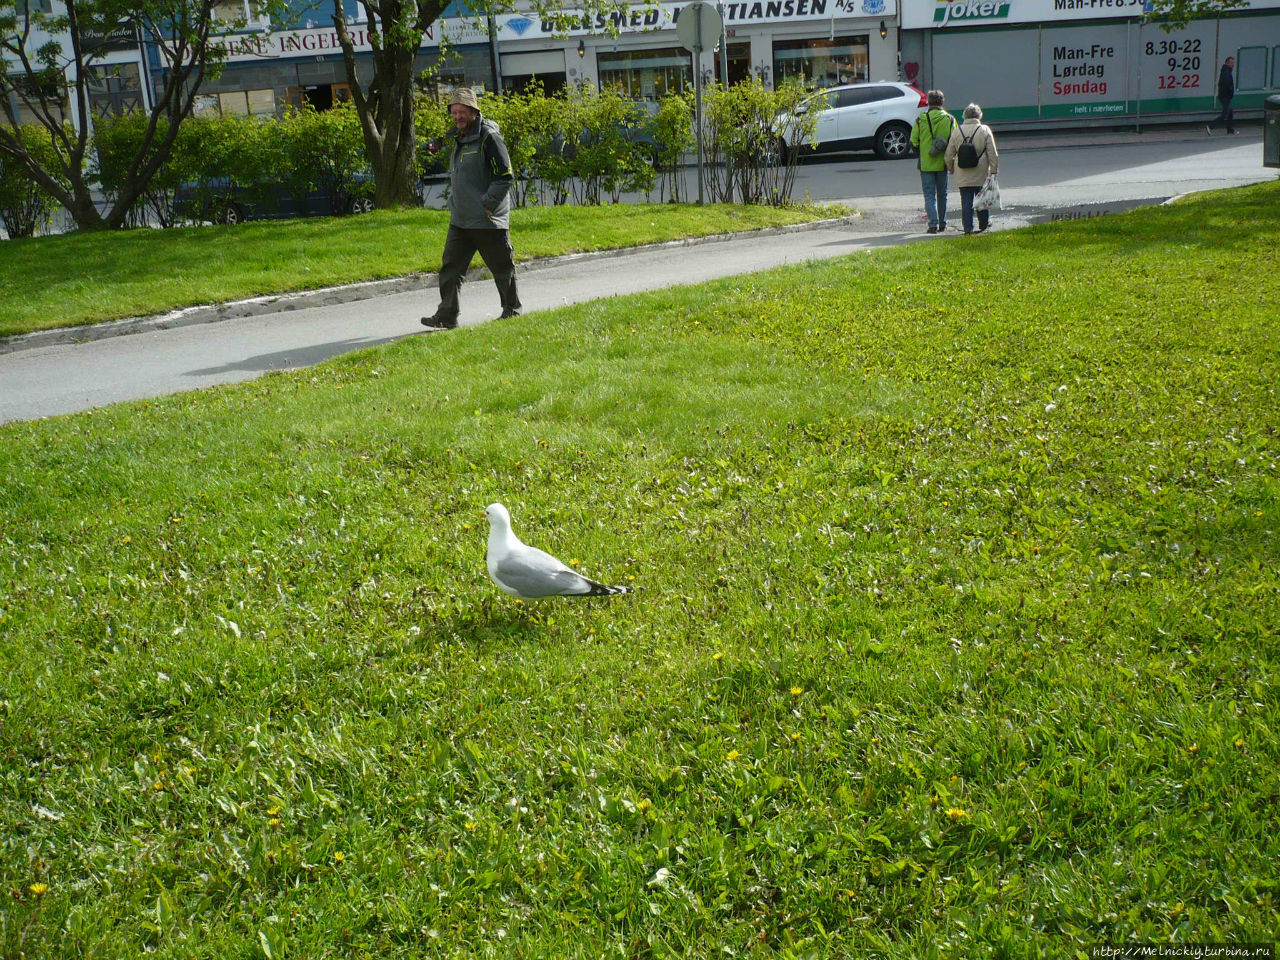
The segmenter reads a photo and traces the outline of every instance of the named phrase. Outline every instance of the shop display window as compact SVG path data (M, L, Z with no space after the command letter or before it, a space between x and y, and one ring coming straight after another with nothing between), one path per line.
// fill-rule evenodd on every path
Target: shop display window
M597 61L600 89L616 88L634 100L656 101L670 94L681 92L693 86L690 52L678 47L657 49L597 53Z
M116 116L142 110L143 102L139 66L135 63L99 64L88 67L88 90L90 103L95 114Z
M780 84L789 80L802 82L808 86L825 87L868 80L868 35L862 35L812 39L780 40L773 42L773 66L775 83Z

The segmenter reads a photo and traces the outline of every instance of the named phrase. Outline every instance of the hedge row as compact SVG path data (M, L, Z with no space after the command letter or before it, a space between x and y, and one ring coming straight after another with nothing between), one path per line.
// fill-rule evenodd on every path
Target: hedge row
M624 192L642 192L662 200L686 200L678 166L694 149L692 94L671 95L654 106L634 102L615 91L580 88L548 98L537 88L525 93L481 96L482 111L499 124L519 176L513 199L517 205L616 202ZM174 204L181 186L188 214L213 219L229 189L253 202L282 187L298 203L317 190L330 197L334 214L349 209L351 198L372 192L355 108L348 104L327 111L291 110L280 120L238 116L189 118L181 126L174 150L135 207L131 222L172 226L180 220ZM805 92L795 86L768 92L758 80L723 89L713 85L705 94L705 148L714 170L709 179L713 200L781 204L790 203L795 151L777 150L777 116L791 112ZM0 167L0 215L10 236L28 236L46 222L55 203L18 169ZM127 116L98 124L95 141L98 185L109 198L114 194L143 133L145 117ZM417 104L418 170L424 180L448 166L444 138L452 126L445 107L424 97ZM802 118L809 130L816 121L816 111ZM30 143L39 141L43 133L32 129Z

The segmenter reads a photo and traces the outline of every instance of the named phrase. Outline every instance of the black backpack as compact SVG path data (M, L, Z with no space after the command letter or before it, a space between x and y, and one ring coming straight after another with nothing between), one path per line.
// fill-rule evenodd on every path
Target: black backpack
M973 133L966 137L961 129L963 143L957 148L956 159L957 165L961 168L970 169L976 167L981 156L972 142L981 126L980 124L974 127ZM983 151L985 154L985 145Z

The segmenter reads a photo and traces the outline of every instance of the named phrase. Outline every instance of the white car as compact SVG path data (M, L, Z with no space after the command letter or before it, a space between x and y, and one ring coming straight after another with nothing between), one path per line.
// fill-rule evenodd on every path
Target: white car
M908 83L884 81L844 85L820 91L809 97L806 103L825 97L825 107L819 115L815 132L811 140L803 136L787 138L785 132L779 149L801 147L807 153L810 147L817 153L835 153L873 150L883 159L901 159L911 156L911 129L918 115L927 105L925 94ZM786 131L785 117L779 128ZM799 142L786 143L786 138ZM802 103L800 111L807 109Z

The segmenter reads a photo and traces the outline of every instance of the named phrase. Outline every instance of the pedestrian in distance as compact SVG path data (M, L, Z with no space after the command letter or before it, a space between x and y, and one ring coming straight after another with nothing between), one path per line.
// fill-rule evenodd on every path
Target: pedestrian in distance
M473 89L459 86L450 95L448 109L455 128L445 140L450 152L449 161L450 195L448 203L450 218L439 275L440 305L433 316L421 318L422 325L436 329L451 329L457 326L459 313L459 289L477 250L492 274L501 299L502 319L519 315L522 306L518 295L509 220L510 208L509 194L514 178L508 151L497 124L483 117Z
M944 110L945 96L941 90L929 90L926 95L927 109L918 116L911 135L911 145L918 150L918 160L926 213L929 221L928 233L934 234L946 230L946 214L948 179L945 153L948 142L956 125L954 118Z
M1221 113L1205 127L1207 135L1212 135L1212 129L1220 124L1225 126L1227 133L1233 135L1238 133L1233 124L1234 117L1231 105L1235 91L1235 83L1233 73L1235 61L1233 57L1226 57L1220 72L1218 83L1218 98L1221 104Z
M963 122L952 132L946 152L947 167L954 176L961 197L963 230L966 235L974 233L974 199L988 178L997 174L999 157L994 136L989 126L982 123L982 110L978 104L971 103L963 110ZM982 209L977 211L978 231L988 230L990 210Z

